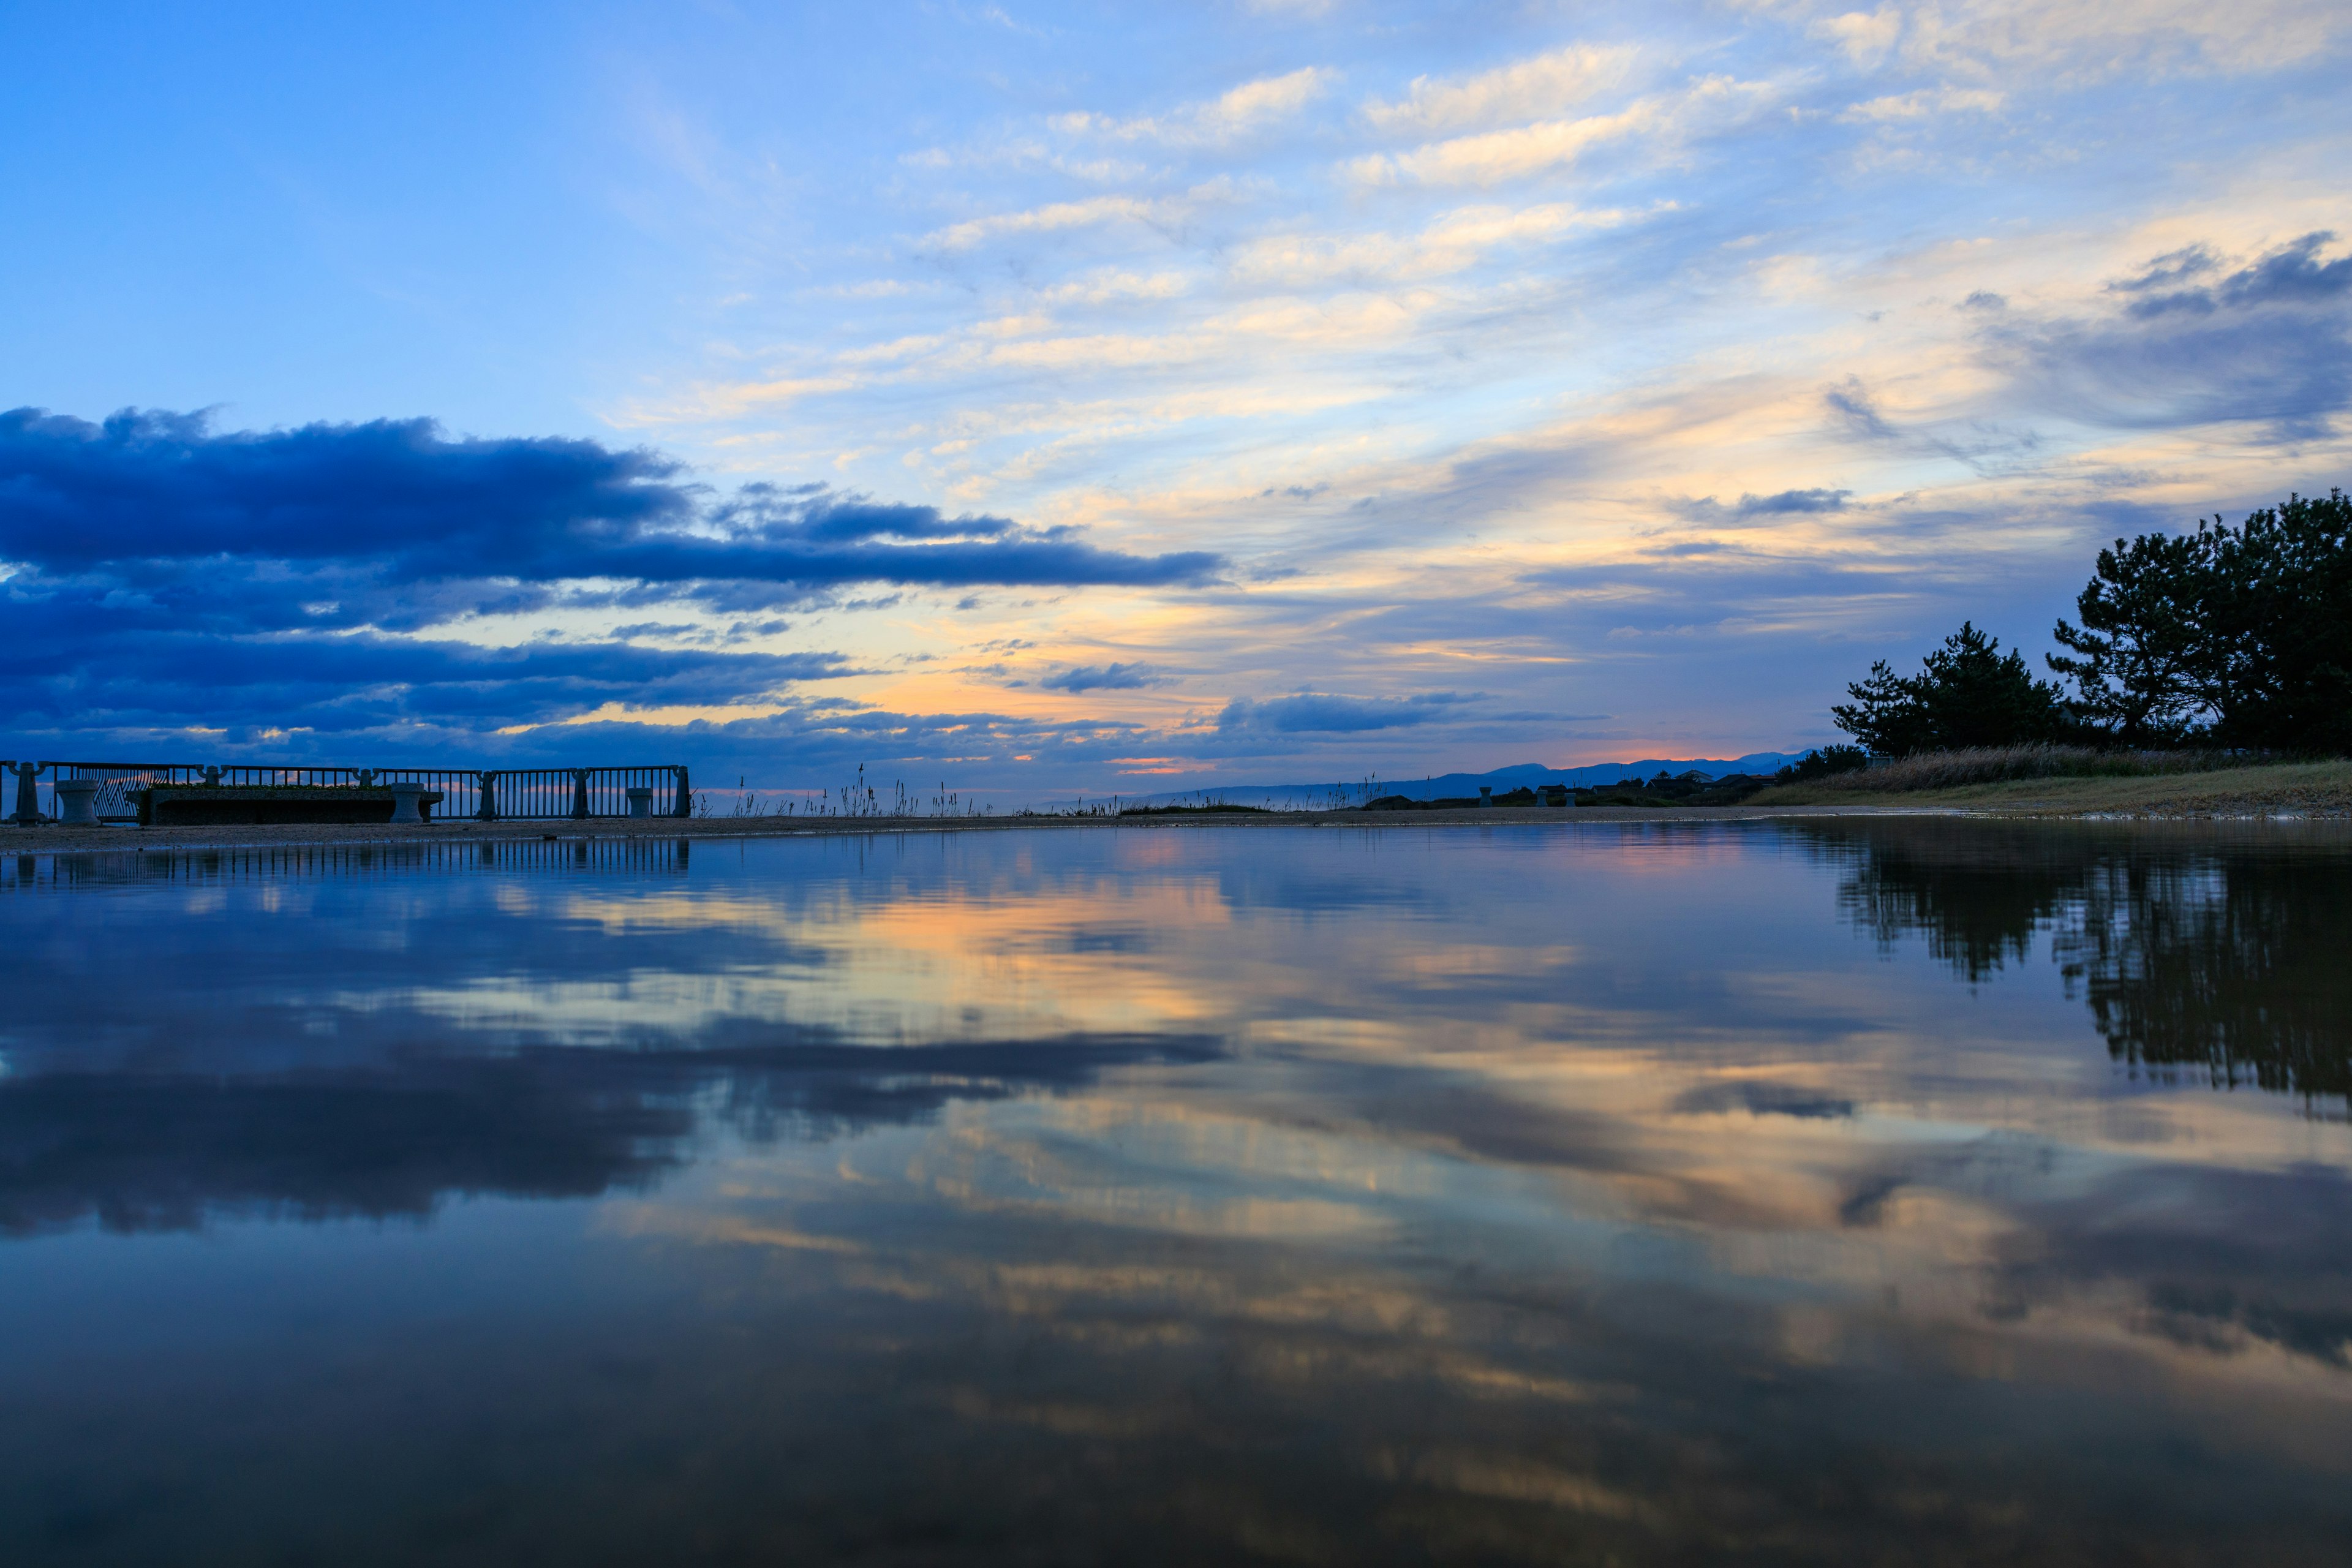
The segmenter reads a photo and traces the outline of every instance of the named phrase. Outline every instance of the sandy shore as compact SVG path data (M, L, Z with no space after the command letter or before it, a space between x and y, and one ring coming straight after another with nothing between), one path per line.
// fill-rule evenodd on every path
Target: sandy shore
M459 821L401 827L385 825L313 825L161 827L0 825L0 855L176 852L254 847L567 841L689 840L1037 829L1058 831L1165 831L1212 827L1256 829L1307 827L1403 830L1445 826L1569 826L1603 823L1717 822L1890 816L2106 817L2106 812L1874 802L1863 804L1663 808L1612 807L1499 807L1424 812L1317 812L1153 816L876 816L851 818L731 817L488 823ZM2273 812L2196 814L2200 816L2307 816L2326 819L2337 814Z

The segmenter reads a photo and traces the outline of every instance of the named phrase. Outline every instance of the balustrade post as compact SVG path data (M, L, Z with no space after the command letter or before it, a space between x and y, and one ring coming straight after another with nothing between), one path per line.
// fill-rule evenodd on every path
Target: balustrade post
M574 792L572 814L573 819L585 819L590 816L587 769L573 770Z
M38 811L37 784L39 764L30 762L15 764L17 795L13 820L21 826L33 826L42 821Z
M497 773L486 770L479 774L479 801L477 816L478 820L488 822L498 820L498 811L495 795L495 781Z
M688 818L691 815L691 799L688 769L680 766L677 771L677 789L674 816L678 818Z

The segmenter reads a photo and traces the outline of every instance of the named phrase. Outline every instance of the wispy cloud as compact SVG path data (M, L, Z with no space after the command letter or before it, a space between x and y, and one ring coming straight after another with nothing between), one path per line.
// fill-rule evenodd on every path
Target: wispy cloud
M1244 83L1211 100L1186 105L1162 115L1123 118L1083 110L1055 118L1053 127L1065 134L1130 142L1152 142L1176 146L1213 146L1229 143L1289 120L1333 88L1338 73L1325 68L1308 66L1285 74Z
M1414 78L1404 98L1394 101L1370 100L1362 109L1366 119L1381 131L1427 135L1560 117L1600 92L1621 83L1631 71L1638 52L1630 46L1598 47L1580 43L1460 79Z
M1054 204L1022 211L987 216L950 225L929 235L929 242L949 249L962 249L1001 235L1049 232L1124 220L1149 224L1168 211L1168 203L1123 195L1105 195Z
M1629 141L1664 152L1699 134L1732 129L1773 104L1780 93L1775 85L1719 76L1701 79L1672 92L1651 95L1612 113L1554 120L1430 142L1406 152L1366 155L1347 165L1351 177L1365 184L1493 185L1568 166L1597 149Z

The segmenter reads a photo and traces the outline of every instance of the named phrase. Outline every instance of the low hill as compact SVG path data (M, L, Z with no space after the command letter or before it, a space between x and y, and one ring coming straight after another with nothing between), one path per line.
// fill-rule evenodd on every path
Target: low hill
M1712 778L1737 773L1769 775L1802 756L1801 752L1754 753L1736 759L1653 759L1557 769L1538 763L1516 764L1479 773L1455 773L1416 779L1377 779L1372 795L1401 795L1415 800L1475 797L1481 785L1491 788L1497 796L1513 789L1553 784L1586 787L1654 776L1661 771L1675 775L1696 770ZM1222 785L1185 791L1120 796L1121 804L1141 806L1190 804L1213 800L1279 809L1327 808L1337 802L1358 805L1367 793L1362 780L1345 783Z

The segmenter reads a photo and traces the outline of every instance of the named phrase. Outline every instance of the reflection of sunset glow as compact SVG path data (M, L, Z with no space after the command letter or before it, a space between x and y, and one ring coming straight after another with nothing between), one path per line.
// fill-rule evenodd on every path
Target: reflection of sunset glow
M294 1218L362 1255L406 1215L428 1261L457 1238L512 1232L580 1267L555 1270L562 1315L624 1298L614 1321L642 1343L709 1347L697 1399L786 1449L826 1485L876 1461L843 1436L879 1426L929 1491L1021 1470L1129 1466L1200 1489L1226 1540L1234 1500L1309 1466L1308 1492L1369 1486L1429 1542L1516 1520L1508 1557L1552 1562L1601 1527L1665 1538L1769 1506L1792 1540L1836 1533L1818 1489L1884 1497L1930 1472L1961 1500L2010 1497L2020 1446L2053 1486L2042 1511L2170 1519L2138 1479L2086 1464L2089 1451L2138 1460L2171 1493L2181 1463L2231 1495L2285 1488L2279 1529L2340 1490L2352 1375L2336 1239L2352 1220L2352 1137L2330 1076L2352 1059L2338 989L2342 903L2279 896L2349 862L2315 843L2299 858L2217 834L2153 854L2143 841L1996 825L1292 834L1223 828L775 839L645 871L419 872L362 893L331 879L163 889L38 911L62 918L57 970L34 972L0 1107L44 1161L0 1163L0 1197L40 1216L103 1200L117 1213L177 1215L188 1191L208 1194L195 1221L245 1242ZM1333 1529L1324 1502L1267 1505L1275 1533ZM2225 1063L2208 1069L2206 1014L2244 997ZM1307 1434L1240 1478L1204 1457ZM87 940L123 910L163 911L128 942ZM274 902L281 951L235 941ZM152 1170L172 1179L146 1210L120 1194ZM617 1422L643 1421L635 1394L608 1392ZM2184 968L2212 978L2168 1013Z

